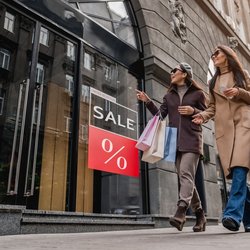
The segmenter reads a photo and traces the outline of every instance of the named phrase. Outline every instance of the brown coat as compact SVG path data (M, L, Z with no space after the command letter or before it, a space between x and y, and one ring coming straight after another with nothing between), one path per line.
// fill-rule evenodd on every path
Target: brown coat
M224 173L227 178L231 178L231 168L237 166L245 167L250 169L250 79L247 78L246 90L239 87L239 95L230 99L226 98L219 90L219 80L217 79L213 92L210 96L210 103L207 110L201 113L201 114L205 121L206 121L214 116L215 128L215 135L217 147ZM232 78L232 83L230 87L234 86L233 75Z
M188 116L184 115L180 115L178 111L178 106L182 105L184 106L188 105L194 108L196 113L203 111L206 107L205 102L205 96L202 90L197 89L194 85L188 86L188 88L182 99L182 103L180 103L180 98L178 93L175 87L172 87L168 93L164 96L162 105L160 107L161 115L164 119L168 114L169 120L169 127L176 127L178 132L177 149L182 152L191 152L203 155L202 127L199 125L197 125L192 122L192 115ZM146 105L150 112L154 115L158 112L158 109L152 101Z

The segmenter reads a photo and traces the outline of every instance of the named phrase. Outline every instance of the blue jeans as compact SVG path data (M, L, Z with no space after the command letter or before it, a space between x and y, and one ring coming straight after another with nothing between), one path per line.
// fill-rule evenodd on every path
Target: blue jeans
M243 219L243 223L246 228L246 226L250 227L250 192L248 187L247 189L247 193L245 203L245 205Z
M239 167L234 167L232 170L233 177L232 180L232 184L228 202L224 211L223 218L229 218L227 217L234 219L234 221L238 223L239 227L242 220L244 226L250 226L250 194L249 190L247 186L247 176L248 170L247 168Z

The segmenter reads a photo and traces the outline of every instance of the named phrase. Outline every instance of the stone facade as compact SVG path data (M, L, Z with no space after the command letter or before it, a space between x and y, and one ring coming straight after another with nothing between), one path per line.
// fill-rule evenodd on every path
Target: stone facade
M170 71L177 63L184 61L188 62L193 68L194 73L194 77L202 86L206 93L208 93L207 75L209 62L211 53L217 44L223 44L230 45L228 37L236 37L237 49L240 58L245 68L250 68L250 52L247 45L249 42L249 36L243 41L222 15L216 8L215 1L201 0L188 0L184 1L172 0L159 0L155 1L147 0L136 0L131 2L135 11L142 41L144 54L145 82L145 90L152 99L161 104L163 95L169 85ZM149 167L150 201L151 213L165 215L172 214L175 209L175 203L178 197L176 190L178 190L178 183L175 168L166 163L161 166L154 165ZM209 153L209 160L204 163L203 169L204 185L206 204L206 211L208 216L212 216L219 217L222 210L222 200L218 183L218 163L216 163L216 148L213 137L213 123L210 122L204 126L204 142ZM243 6L243 2L247 5L249 11L249 1L224 1L233 3L240 2L241 10ZM249 32L249 25L244 28ZM235 39L231 39L234 45L235 45ZM173 29L176 25L177 32ZM245 20L250 17L244 16ZM150 116L148 112L147 120ZM183 32L179 31L181 27ZM245 24L250 22L245 21Z

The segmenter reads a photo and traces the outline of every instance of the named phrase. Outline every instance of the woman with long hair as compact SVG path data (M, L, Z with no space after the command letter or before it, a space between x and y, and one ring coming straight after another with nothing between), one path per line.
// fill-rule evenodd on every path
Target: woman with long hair
M170 220L170 224L181 231L186 220L186 213L189 206L196 213L196 223L192 230L198 232L205 231L206 220L198 192L195 186L195 176L200 156L202 155L203 151L202 130L201 126L192 123L192 115L196 114L202 111L206 108L205 101L205 96L202 90L194 80L191 66L186 63L179 63L171 72L171 85L169 90L163 98L163 102L159 109L156 106L144 91L137 91L137 99L146 103L146 106L153 115L157 114L160 109L161 117L165 118L168 114L170 127L176 127L178 132L177 143L177 149L176 166L180 185L179 194L179 198L175 215Z
M223 214L222 223L224 227L232 231L238 231L242 221L246 232L250 232L250 193L247 184L247 175L250 168L250 79L248 73L243 68L236 54L231 48L224 45L219 45L214 51L211 57L213 61L216 71L209 84L210 92L210 102L207 109L199 114L195 114L193 121L196 124L201 124L208 121L209 119L214 118L215 132L216 142L220 159L226 178L233 179L228 201Z

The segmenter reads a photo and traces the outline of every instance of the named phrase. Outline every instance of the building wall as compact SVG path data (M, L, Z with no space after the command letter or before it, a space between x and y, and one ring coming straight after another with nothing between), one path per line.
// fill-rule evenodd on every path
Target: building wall
M132 2L137 18L142 40L144 53L145 81L145 90L151 98L160 103L165 92L169 84L170 70L178 63L184 61L188 62L193 68L195 80L201 83L204 90L208 93L207 75L209 62L211 53L217 44L224 44L228 45L228 36L235 36L239 38L228 24L214 7L211 2L204 0L191 0L181 1L183 8L183 12L186 28L186 42L178 36L175 36L171 28L173 22L170 3L175 1L160 0L156 1L146 0L137 0ZM156 164L149 167L150 201L151 213L162 214L173 214L178 196L177 192L178 188L177 178L174 166L165 163L160 166ZM203 168L205 192L208 216L219 216L222 209L222 205L220 191L217 181L218 164L216 164L216 148L213 137L214 132L213 127L213 123L211 122L203 126L204 136L204 142L208 147L209 155L210 160L204 164ZM242 62L245 68L250 68L249 58L250 53L246 45L239 39L237 49ZM150 118L149 112L147 118Z

